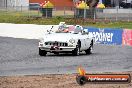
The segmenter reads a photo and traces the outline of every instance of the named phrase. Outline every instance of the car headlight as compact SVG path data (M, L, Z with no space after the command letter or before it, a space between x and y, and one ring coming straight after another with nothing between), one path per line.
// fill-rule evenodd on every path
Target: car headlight
M75 40L74 39L70 39L69 42L73 44L74 42L75 44Z

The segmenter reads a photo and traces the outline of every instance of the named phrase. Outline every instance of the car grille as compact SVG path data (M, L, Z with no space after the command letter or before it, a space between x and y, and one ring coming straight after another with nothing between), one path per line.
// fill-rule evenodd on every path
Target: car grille
M50 45L63 46L68 46L68 43L60 42L45 42L45 45Z

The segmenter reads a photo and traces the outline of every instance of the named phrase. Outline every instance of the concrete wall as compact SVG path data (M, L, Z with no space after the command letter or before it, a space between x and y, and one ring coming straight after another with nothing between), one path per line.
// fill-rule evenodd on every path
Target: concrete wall
M104 8L103 13L132 13L132 9L105 9Z

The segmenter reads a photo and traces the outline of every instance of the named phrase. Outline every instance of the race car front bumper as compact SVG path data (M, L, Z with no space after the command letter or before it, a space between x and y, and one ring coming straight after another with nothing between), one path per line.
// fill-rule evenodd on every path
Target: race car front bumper
M44 46L43 44L39 44L39 46L38 47L42 50L44 50L48 52L63 52L72 51L77 47L71 46L60 46L50 45L46 45Z

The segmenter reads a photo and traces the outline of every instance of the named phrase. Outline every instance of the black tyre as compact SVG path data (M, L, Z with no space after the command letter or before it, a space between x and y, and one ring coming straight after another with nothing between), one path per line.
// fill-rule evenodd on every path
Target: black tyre
M76 47L73 51L72 54L75 56L79 56L80 55L80 51L81 43L79 40Z
M86 77L82 76L78 76L77 75L76 80L79 85L84 85L85 84L87 80Z
M93 52L92 46L90 46L88 50L87 48L86 52L85 50L86 54L92 54Z
M85 49L86 54L92 54L93 52L93 41L92 39L90 46L86 51Z
M46 56L47 52L45 50L41 50L39 47L39 55L42 56Z
M80 49L77 45L76 47L73 51L72 54L75 56L79 56L80 54Z

